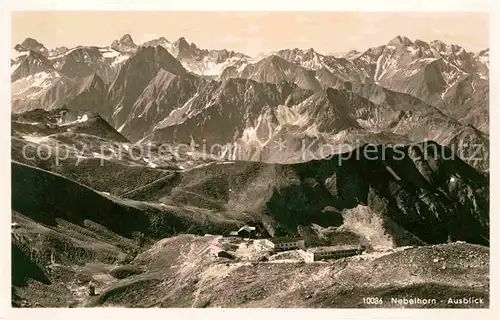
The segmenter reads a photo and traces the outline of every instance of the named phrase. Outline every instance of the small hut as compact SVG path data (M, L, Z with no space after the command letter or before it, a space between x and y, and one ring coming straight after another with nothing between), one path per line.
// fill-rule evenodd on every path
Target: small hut
M244 238L254 238L256 235L256 227L245 225L246 226L242 226L239 230L230 232L230 235Z

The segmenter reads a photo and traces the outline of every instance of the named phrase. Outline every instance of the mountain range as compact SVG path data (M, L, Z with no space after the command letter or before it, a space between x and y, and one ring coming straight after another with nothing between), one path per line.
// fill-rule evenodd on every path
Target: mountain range
M448 45L440 41L425 42L397 36L387 44L360 52L350 52L342 57L323 55L313 50L290 49L280 50L259 59L232 51L200 49L182 37L172 43L162 37L137 46L128 34L106 47L82 46L70 49L49 50L36 40L28 38L14 48L16 56L12 61L12 90L13 112L22 112L37 108L50 109L64 107L74 110L87 109L97 112L132 141L161 140L168 134L167 140L184 143L192 136L196 140L207 138L204 133L191 132L191 123L195 123L199 130L210 131L219 117L226 117L228 112L237 111L231 105L246 105L241 115L235 115L231 120L238 122L228 126L216 126L221 137L210 139L212 143L228 143L241 145L241 140L270 118L282 120L270 121L267 136L258 136L260 144L283 134L283 126L289 126L302 133L315 132L317 123L308 117L319 108L328 109L327 88L335 89L339 96L351 95L354 100L338 108L346 108L366 104L366 100L376 105L377 118L362 108L348 118L338 122L339 127L321 127L319 134L335 134L348 128L362 132L387 131L414 141L432 139L445 144L466 130L474 141L487 139L489 128L488 112L489 94L489 49L474 54L456 45ZM313 106L302 108L298 106L309 104L309 100L314 101ZM285 89L291 85L297 86L292 92ZM284 120L283 111L292 116ZM437 121L440 125L437 130L432 128ZM412 123L412 129L407 128L406 123ZM481 163L479 167L487 168L487 164Z

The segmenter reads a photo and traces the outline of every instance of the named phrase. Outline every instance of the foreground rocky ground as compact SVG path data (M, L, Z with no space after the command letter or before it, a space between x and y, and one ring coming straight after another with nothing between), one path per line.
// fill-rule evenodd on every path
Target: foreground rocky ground
M463 243L452 243L440 245L401 248L322 262L305 263L293 252L282 253L272 256L262 251L249 240L209 235L204 236L180 235L156 242L145 251L133 257L117 247L99 247L96 243L90 244L95 252L115 252L116 260L110 256L108 263L98 262L90 257L91 263L76 264L52 262L45 266L41 263L31 269L29 279L24 283L13 287L14 306L69 307L238 307L362 308L382 307L387 308L414 307L443 308L489 307L489 248ZM470 297L483 298L483 304L456 305L449 304L447 300ZM435 303L416 305L404 305L393 302L392 298L399 299L436 299ZM90 280L95 285L97 296L88 296L88 284ZM371 304L365 298L378 298L381 303Z

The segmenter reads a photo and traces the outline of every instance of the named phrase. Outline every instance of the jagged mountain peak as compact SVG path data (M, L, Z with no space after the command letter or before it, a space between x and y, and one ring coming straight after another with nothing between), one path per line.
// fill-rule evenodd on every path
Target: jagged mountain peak
M162 46L140 46L135 54L125 61L121 66L118 73L110 87L108 93L107 98L116 110L122 110L122 112L115 112L112 120L115 127L121 127L125 122L135 102L139 97L143 91L162 69L178 76L185 76L186 70L179 61L175 58Z
M440 40L434 40L430 42L430 46L434 48L435 50L439 52L443 52L446 51L447 47L447 44Z
M55 48L51 50L50 49L49 56L55 56L59 55L64 54L69 51L69 50L70 49L65 46L62 46Z
M280 63L289 64L287 60L283 58L278 55L274 54L272 54L268 56L261 60L262 63Z
M35 39L30 37L28 37L20 44L23 46L29 48L27 47L40 45L42 44Z
M479 52L478 53L479 56L488 56L489 58L489 48L485 48L487 49L484 49Z
M142 46L142 45L138 47L136 54L136 56L142 54L140 53L149 52L155 52L164 53L168 53L168 51L164 48L163 47L158 45L156 46Z
M20 44L24 46L27 45L32 44L36 44L36 45L40 44L36 39L29 37L28 37Z
M449 56L454 59L458 58L465 61L470 57L468 56L473 56L474 54L469 52L464 48L461 46L454 44L447 44L442 41L438 40L434 40L429 43L430 47L440 54L440 55L444 55Z
M132 46L135 45L135 44L130 34L126 34L122 36L119 41L121 43Z
M164 37L165 36L161 36L158 38L152 39L144 42L144 43L157 42L165 43L169 43L171 42Z
M180 37L179 39L172 43L172 47L171 51L173 55L180 59L193 59L199 58L200 54L199 49L193 44L189 44L185 38L186 37Z
M118 58L128 57L128 55L121 55L117 50L113 50L108 47L102 48L94 46L78 46L61 52L60 50L58 54L52 53L49 57L55 68L66 76L73 79L81 79L91 75L97 71L97 74L108 82L113 78L118 68Z
M464 48L458 45L454 44L450 44L449 46L451 50L451 51L456 52L456 51L460 51L464 50Z
M275 54L272 54L266 57L253 64L250 64L245 67L242 72L245 73L245 70L252 70L256 68L262 72L268 73L273 72L276 68L276 70L292 68L293 64L287 60Z
M170 50L172 46L172 43L164 37L163 36L156 39L152 39L144 42L141 46L153 46L155 47L159 45L164 47Z
M31 50L36 51L45 56L48 55L49 51L48 50L43 44L39 42L35 39L30 37L28 37L20 44L18 44L13 48L19 52L21 52Z
M125 34L118 40L114 40L110 46L113 49L120 52L132 52L136 50L137 46L134 42L130 34Z
M24 47L29 49L39 47L41 46L44 47L44 45L35 39L30 37L28 37L20 44Z
M246 59L250 58L250 57L242 53L228 50L226 49L213 49L207 52L208 56L215 58L216 61L220 63L226 60L231 58L240 59Z
M344 54L337 56L340 58L350 59L355 57L363 53L356 50L351 50Z
M292 49L282 49L276 52L275 54L281 56L285 54L288 54L299 55L307 57L311 57L315 55L322 55L313 48L303 49L298 48L294 48Z
M179 37L173 44L180 48L178 49L184 49L191 48L191 46L187 41L185 37Z
M181 75L187 72L186 71L180 62L174 57L163 47L158 45L159 46L139 46L135 55L133 56L125 62L126 68L128 68L131 66L136 66L140 68L146 63L149 64L154 63L154 66L152 70L158 71L162 68L168 71L177 75ZM142 71L139 68L138 72Z
M414 45L425 48L425 49L429 49L430 47L429 43L426 42L418 39L417 38L414 42Z
M312 54L317 53L314 48L311 48L303 50L304 53L307 54Z
M147 41L143 43L143 46L155 46L160 45L166 49L177 59L182 63L185 68L192 72L203 75L214 76L220 76L225 68L235 65L240 67L246 63L249 57L244 54L238 52L230 51L226 49L204 49L200 48L194 43L189 43L185 37L181 37L172 42L169 41L163 37Z
M461 46L454 44L448 44L442 41L438 40L434 40L430 42L430 46L438 52L442 54L453 55L462 55L467 54L467 51Z

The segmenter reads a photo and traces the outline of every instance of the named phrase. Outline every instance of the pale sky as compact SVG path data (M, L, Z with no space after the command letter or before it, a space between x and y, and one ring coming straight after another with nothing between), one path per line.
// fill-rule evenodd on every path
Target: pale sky
M419 39L424 41L441 40L447 43L460 45L471 51L479 51L488 47L488 17L486 13L472 12L426 13L397 12L391 13L373 12L165 12L125 11L121 12L105 11L33 11L29 12L13 12L12 17L12 46L23 41L27 37L35 38L49 49L63 45L70 48L79 45L108 45L128 32L137 44L162 36L170 41L174 41L182 36L202 49L227 49L241 52L251 55L286 48L314 49L322 54L344 52L354 49L361 51L374 46L384 44L397 35L404 35L412 40Z

